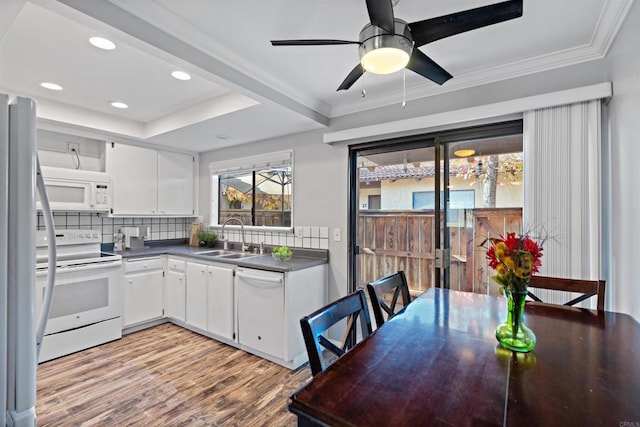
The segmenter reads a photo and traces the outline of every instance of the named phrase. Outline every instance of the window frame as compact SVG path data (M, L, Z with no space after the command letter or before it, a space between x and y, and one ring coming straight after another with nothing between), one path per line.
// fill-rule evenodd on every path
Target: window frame
M291 197L290 210L291 224L287 226L244 225L245 230L265 230L278 232L281 231L292 231L294 227L294 188L295 183L294 160L293 150L282 151L215 162L209 164L211 190L210 197L210 210L209 227L223 227L219 222L220 190L220 175L259 172L271 168L275 168L285 166L289 166L291 170ZM232 228L241 228L236 223L231 223L226 226Z

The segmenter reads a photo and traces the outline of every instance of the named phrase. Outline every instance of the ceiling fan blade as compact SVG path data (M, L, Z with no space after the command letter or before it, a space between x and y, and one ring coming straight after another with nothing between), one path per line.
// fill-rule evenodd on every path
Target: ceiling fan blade
M416 47L444 38L471 30L517 18L522 16L523 4L523 0L512 0L490 5L412 23L409 25Z
M364 70L361 64L357 64L341 84L337 90L338 91L343 90L347 90L364 74Z
M366 0L366 4L371 23L376 26L384 29L393 35L395 25L392 1L390 0Z
M353 44L360 44L360 42L356 41L339 40L331 39L301 39L297 40L271 40L272 46L294 46L317 45L330 45Z
M426 55L418 49L414 49L409 62L406 67L407 68L440 85L441 85L453 77L453 76L441 67Z

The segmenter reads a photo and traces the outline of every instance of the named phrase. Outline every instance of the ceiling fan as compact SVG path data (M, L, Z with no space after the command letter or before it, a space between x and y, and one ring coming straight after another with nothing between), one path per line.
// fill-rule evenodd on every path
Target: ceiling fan
M358 44L361 61L348 75L337 90L348 90L366 71L378 74L389 74L407 68L441 85L453 76L417 48L431 42L478 28L521 17L523 0L511 0L428 19L411 23L394 17L393 0L365 0L370 20L360 32L358 41L324 39L272 40L271 45L277 46L331 45Z

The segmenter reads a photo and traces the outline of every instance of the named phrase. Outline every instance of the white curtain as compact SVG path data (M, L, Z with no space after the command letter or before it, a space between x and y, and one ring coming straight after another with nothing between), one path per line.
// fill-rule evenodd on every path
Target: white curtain
M545 229L549 237L544 246L540 275L581 279L601 279L601 100L573 104L530 111L524 114L524 197L523 222L526 228ZM559 303L567 299L550 290L546 296L550 302Z

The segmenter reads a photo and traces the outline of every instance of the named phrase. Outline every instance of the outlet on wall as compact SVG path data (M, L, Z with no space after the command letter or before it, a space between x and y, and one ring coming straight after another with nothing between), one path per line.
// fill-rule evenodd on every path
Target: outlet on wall
M80 143L69 142L67 144L69 154L70 153L74 153L74 152L79 154Z

